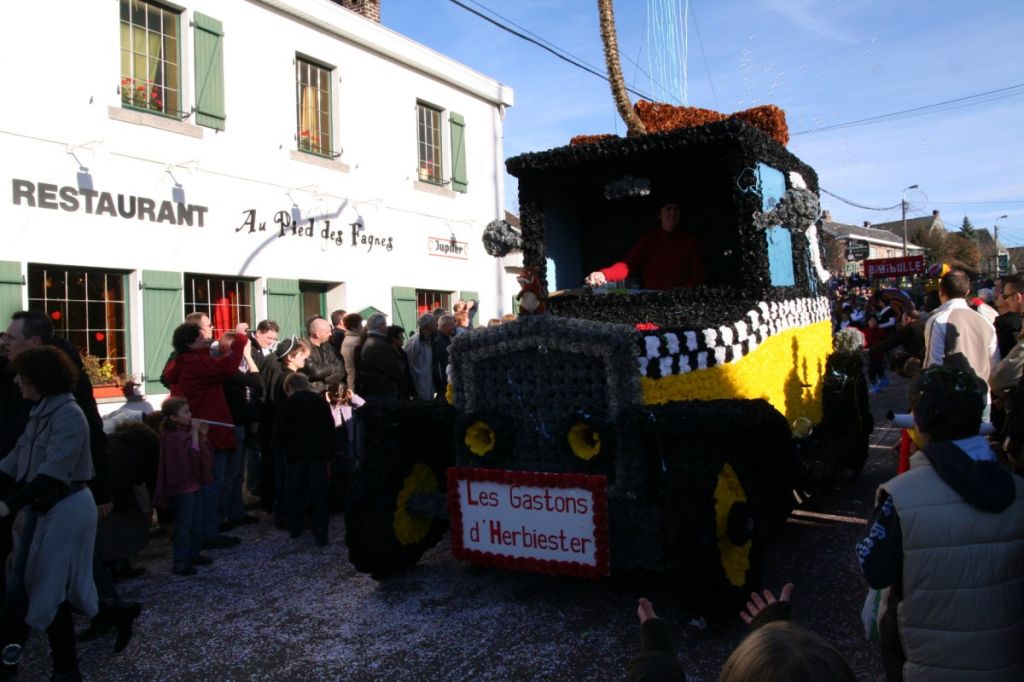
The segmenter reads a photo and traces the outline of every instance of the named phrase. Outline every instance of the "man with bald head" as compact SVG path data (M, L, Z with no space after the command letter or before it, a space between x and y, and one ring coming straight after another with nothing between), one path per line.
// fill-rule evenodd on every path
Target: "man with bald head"
M341 360L334 348L330 343L333 330L331 323L321 316L316 316L309 321L307 328L307 335L312 351L303 368L299 370L309 378L311 391L321 394L326 393L328 386L333 383L346 383L346 372Z

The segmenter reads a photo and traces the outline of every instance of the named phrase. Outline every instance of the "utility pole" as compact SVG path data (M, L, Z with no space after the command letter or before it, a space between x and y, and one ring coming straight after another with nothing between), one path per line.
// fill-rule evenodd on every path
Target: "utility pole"
M994 240L996 251L996 262L994 270L996 277L1000 276L999 268L1000 248L998 238L998 222L1003 219L1008 218L1008 214L1003 214L995 220L993 229L994 235Z
M908 254L908 250L907 246L908 242L907 227L906 215L907 209L906 191L912 189L917 189L918 185L915 184L905 188L902 193L901 205L902 213L903 248L902 254L905 258Z

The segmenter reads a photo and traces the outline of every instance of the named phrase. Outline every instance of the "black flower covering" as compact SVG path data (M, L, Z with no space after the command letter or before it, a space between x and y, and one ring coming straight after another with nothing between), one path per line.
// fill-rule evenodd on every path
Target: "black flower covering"
M512 225L501 219L490 222L486 227L482 238L486 252L490 255L496 257L503 257L512 251L522 248L521 236Z

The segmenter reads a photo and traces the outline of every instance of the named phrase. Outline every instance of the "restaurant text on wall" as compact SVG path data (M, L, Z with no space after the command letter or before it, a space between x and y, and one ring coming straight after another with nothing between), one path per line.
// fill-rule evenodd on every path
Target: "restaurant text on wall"
M205 227L205 218L208 208L204 206L170 201L159 201L146 197L65 186L47 183L36 183L27 180L14 178L12 182L12 204L35 208L73 212L82 212L92 215L107 215L114 218L146 220L152 222L172 225Z

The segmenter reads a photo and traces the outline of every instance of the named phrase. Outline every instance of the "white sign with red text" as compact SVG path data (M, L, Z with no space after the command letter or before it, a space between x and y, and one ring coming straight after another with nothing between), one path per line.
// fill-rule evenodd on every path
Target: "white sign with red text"
M580 477L518 472L501 472L506 480L482 480L468 476L455 476L449 483L455 485L453 503L453 531L458 538L455 542L456 554L471 560L485 555L529 560L525 564L518 562L509 567L550 572L553 565L573 568L557 572L606 574L607 555L606 494L602 487L572 485L582 478L600 479L604 477Z

